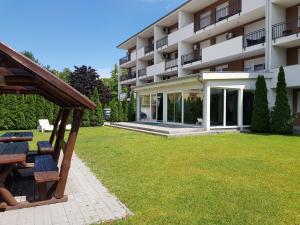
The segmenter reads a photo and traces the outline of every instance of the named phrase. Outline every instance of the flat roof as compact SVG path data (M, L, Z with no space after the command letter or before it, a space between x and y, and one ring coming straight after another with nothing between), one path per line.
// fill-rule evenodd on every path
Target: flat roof
M175 12L179 9L191 2L194 0L188 0L182 4L162 17L158 19L154 22L142 30L137 33L133 35L123 42L116 47L120 48L121 46L121 45L125 44L127 42L131 39L137 36L141 33L148 29L163 19Z

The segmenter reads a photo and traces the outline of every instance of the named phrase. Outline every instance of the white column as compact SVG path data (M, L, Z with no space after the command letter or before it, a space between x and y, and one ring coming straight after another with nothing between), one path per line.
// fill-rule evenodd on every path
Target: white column
M165 92L163 92L163 122L166 123L167 123L167 101L168 103L167 98L167 93Z
M208 132L210 129L210 101L211 93L210 95L211 90L210 86L207 84L205 84L204 87L204 91L203 108L203 123L204 127Z
M238 125L241 131L242 129L243 131L243 94L244 90L243 89L239 89L238 94Z
M140 119L140 96L137 92L136 94L136 121L139 121Z
M225 127L227 126L226 121L226 111L227 113L226 109L227 97L227 91L228 90L224 89L223 98L223 126Z

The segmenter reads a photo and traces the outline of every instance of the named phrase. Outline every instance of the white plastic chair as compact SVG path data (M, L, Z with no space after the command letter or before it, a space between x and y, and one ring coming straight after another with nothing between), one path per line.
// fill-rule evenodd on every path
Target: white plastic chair
M42 132L46 132L49 131L47 132L53 131L54 127L52 124L51 126L48 120L49 119L40 119L39 122L39 126L38 124L37 130Z

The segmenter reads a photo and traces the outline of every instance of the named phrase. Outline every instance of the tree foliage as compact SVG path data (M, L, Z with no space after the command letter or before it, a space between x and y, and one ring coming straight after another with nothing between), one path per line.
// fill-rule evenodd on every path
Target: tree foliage
M251 129L253 132L266 133L270 131L270 114L268 104L267 93L267 89L266 82L264 76L259 75L257 79L256 84L255 96L253 106L253 110L251 122Z
M118 117L119 119L118 112L118 101L115 99L111 101L110 106L111 111L110 116L110 121L111 123L118 122Z
M293 132L293 128L291 110L288 101L287 91L285 77L285 73L283 67L280 67L276 91L276 97L275 106L271 114L271 129L272 133L283 134L290 134Z
M136 119L136 100L133 93L132 92L129 104L128 115L128 121L135 121Z
M90 98L92 98L91 97L96 86L96 82L99 78L99 76L96 71L95 69L82 65L84 66L78 67L75 66L75 70L70 74L70 85L72 86L80 92Z
M103 120L103 114L102 103L101 105L99 94L97 89L96 87L93 93L92 100L96 105L96 109L90 111L90 126L99 126L103 125L104 121Z

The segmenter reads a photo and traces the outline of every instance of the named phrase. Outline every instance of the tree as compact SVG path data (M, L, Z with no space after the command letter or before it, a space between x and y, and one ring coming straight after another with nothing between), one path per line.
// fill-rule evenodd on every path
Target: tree
M96 82L99 78L99 76L96 71L95 69L82 65L84 66L78 67L75 66L75 70L70 75L70 85L72 86L80 92L90 98L92 98L91 97L96 86Z
M57 74L59 78L66 82L66 83L70 83L70 79L72 71L68 68L64 68L62 72L58 72L58 74Z
M253 106L253 110L251 122L251 129L253 132L266 133L270 131L270 114L268 104L267 93L267 89L265 80L264 76L259 75L257 79L256 84L255 96Z
M123 121L126 122L128 121L128 111L129 113L128 106L128 102L127 97L123 102L122 107L123 105Z
M118 122L123 122L124 118L123 106L121 101L117 101L118 111Z
M136 119L136 101L133 93L132 92L129 105L128 116L128 121L135 121Z
M293 130L292 118L291 111L288 101L287 91L286 87L285 74L283 67L281 66L279 70L278 79L276 90L276 97L275 106L271 114L271 129L272 133L283 134L292 134Z
M38 64L40 64L38 59L34 57L33 53L29 51L26 50L20 53L22 54L33 61Z
M118 109L117 102L116 100L112 100L110 104L111 113L110 114L110 121L111 123L118 122Z
M111 73L110 90L111 88L112 97L114 98L118 97L118 77L119 75L118 66L115 64L113 71Z
M101 79L100 79L96 81L96 85L99 93L100 98L100 102L105 105L109 104L110 100L111 102L112 96L110 89L105 85Z
M93 126L98 126L103 125L104 121L103 120L103 112L102 105L99 99L99 94L97 89L96 87L93 93L92 100L96 105L96 109L91 111L90 114L90 125Z

